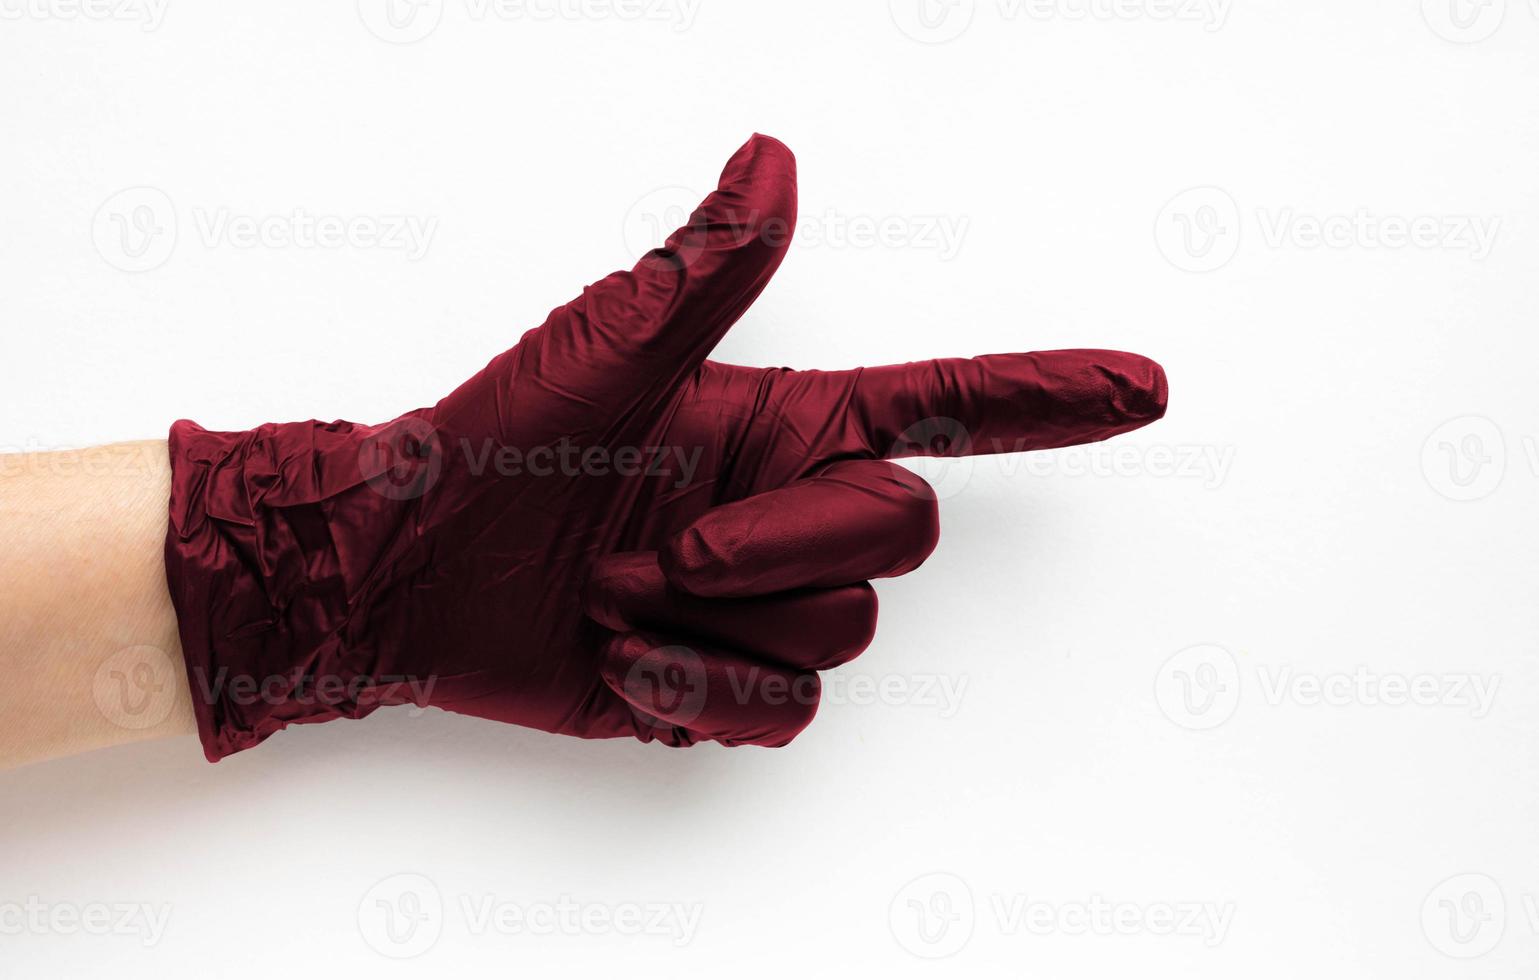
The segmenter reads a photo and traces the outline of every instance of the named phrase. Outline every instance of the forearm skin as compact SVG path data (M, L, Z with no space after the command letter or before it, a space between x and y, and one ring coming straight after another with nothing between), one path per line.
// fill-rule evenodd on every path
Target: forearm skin
M156 440L65 451L0 455L0 678L0 770L132 741L196 732L163 561L170 471L165 440Z

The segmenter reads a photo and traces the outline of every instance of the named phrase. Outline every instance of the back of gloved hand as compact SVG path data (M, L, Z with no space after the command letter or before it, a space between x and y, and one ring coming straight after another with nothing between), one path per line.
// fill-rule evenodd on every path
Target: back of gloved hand
M765 287L788 247L796 213L795 159L782 143L756 135L729 160L718 185L682 228L633 268L598 281L436 405L377 426L309 421L220 434L181 420L170 431L173 483L166 563L203 744L211 761L256 744L288 724L360 716L383 704L410 702L584 738L631 735L683 746L705 738L728 744L785 745L810 722L818 702L818 672L854 658L872 638L877 601L867 580L915 570L937 543L936 498L924 481L889 458L1055 448L1104 439L1161 417L1167 392L1161 367L1138 355L1093 349L996 355L835 372L735 367L705 358Z

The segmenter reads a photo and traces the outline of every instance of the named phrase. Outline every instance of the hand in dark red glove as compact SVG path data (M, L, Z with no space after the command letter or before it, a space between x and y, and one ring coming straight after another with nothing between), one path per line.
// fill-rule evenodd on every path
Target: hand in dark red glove
M288 724L364 715L381 704L413 702L574 736L785 745L809 722L818 703L818 671L850 660L871 641L877 602L867 579L905 574L921 564L937 543L936 498L924 481L888 458L1046 449L1100 440L1160 418L1167 394L1159 365L1135 354L1090 350L997 355L836 372L736 367L705 358L768 283L790 243L797 205L794 157L779 141L756 135L729 160L717 189L661 249L591 286L437 405L372 428L344 422L272 424L242 433L214 433L182 420L170 432L173 486L166 561L203 742L210 760L247 748Z

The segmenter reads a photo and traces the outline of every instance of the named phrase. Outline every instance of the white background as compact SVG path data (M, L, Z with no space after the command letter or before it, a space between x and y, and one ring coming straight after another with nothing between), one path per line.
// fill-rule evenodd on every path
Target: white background
M994 459L944 474L942 545L918 573L879 585L884 617L872 650L834 675L819 719L792 747L777 751L583 742L428 711L299 729L213 767L190 738L145 744L0 774L0 975L6 978L479 975L498 976L1531 977L1539 961L1538 408L1534 396L1539 247L1539 16L1524 0L1248 0L1022 0L880 1L651 0L632 8L445 0L389 22L382 1L79 6L71 0L1 0L0 446L19 451L160 436L177 416L225 429L306 417L378 421L435 400L587 283L630 261L650 225L711 184L732 150L755 129L780 137L799 155L803 234L779 277L716 355L737 363L832 367L1033 348L1112 346L1157 357L1171 378L1168 418L1102 449ZM582 907L588 927L514 931L476 925L486 903L531 914L563 900ZM131 931L55 927L74 912L123 905ZM674 905L660 934L627 935L604 916ZM332 248L305 239L296 212L346 223L354 241ZM366 232L404 215L433 230L416 251ZM1430 703L1390 704L1398 685L1430 684ZM1116 909L1104 922L1077 914L1098 900ZM28 903L64 919L27 922ZM1415 220L1419 242L1389 246ZM229 230L259 223L266 243Z

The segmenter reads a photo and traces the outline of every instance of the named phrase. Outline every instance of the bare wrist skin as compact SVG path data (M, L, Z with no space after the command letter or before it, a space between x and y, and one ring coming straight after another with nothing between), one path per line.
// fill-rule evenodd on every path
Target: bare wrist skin
M65 451L0 455L0 675L7 679L0 692L0 769L124 743L196 732L163 561L170 470L165 440L156 440Z

